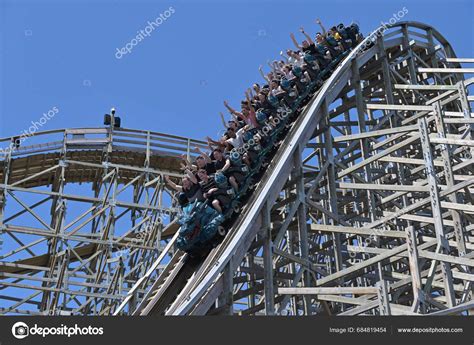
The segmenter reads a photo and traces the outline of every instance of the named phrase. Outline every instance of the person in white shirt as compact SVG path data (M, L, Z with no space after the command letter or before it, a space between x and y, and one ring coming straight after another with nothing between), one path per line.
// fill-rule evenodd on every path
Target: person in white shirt
M245 126L236 131L233 129L229 128L226 134L230 137L225 141L229 144L233 146L232 147L237 149L238 148L242 147L244 144L243 136L245 132L249 127L248 125Z

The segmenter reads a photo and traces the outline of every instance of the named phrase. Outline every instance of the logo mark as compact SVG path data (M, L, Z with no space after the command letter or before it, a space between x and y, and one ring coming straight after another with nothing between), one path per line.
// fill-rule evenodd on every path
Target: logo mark
M29 327L23 322L16 322L12 327L12 333L14 337L18 339L22 339L28 336L29 334Z

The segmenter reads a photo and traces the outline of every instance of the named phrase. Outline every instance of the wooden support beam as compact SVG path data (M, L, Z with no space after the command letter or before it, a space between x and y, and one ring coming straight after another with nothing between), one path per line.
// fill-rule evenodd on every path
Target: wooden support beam
M329 295L337 295L342 294L346 295L349 294L356 295L377 294L377 287L322 287L318 288L316 287L306 288L302 287L290 288L286 288L278 288L278 294L304 295L318 295L322 294Z

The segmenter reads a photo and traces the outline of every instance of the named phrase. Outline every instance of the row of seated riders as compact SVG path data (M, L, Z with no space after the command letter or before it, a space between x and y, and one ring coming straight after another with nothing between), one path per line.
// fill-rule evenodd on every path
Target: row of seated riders
M270 62L271 72L265 75L261 66L260 71L266 82L263 86L255 84L245 92L246 99L241 102L241 111L234 110L227 102L223 103L232 116L232 120L225 122L222 112L220 116L227 131L217 141L207 137L210 155L196 147L197 157L193 163L183 155L182 169L184 173L181 184L175 183L168 175L164 178L170 187L178 192L178 201L183 210L183 214L179 220L181 226L177 244L178 248L188 251L205 246L219 232L223 236L221 224L240 206L241 200L253 183L252 178L268 164L268 154L286 134L298 111L330 75L335 66L363 39L356 23L346 26L339 24L326 31L320 20L316 20L323 30L312 40L302 27L299 31L306 37L300 45L294 35L289 35L298 50L287 50L286 56L281 52L282 60Z

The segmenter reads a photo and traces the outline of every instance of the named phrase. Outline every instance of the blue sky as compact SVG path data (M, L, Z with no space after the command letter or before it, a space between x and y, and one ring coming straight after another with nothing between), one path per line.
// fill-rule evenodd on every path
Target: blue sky
M58 107L59 113L44 125L42 129L101 126L103 114L112 106L116 107L125 127L152 130L200 139L208 135L216 137L222 129L218 113L225 110L221 102L225 99L237 106L246 88L256 81L261 82L257 66L277 57L280 50L291 46L289 35L303 25L308 32L316 32L315 18L320 17L327 26L334 23L357 21L364 33L368 33L405 6L409 10L404 19L424 22L434 25L451 43L460 57L474 56L474 30L473 26L474 6L471 1L292 1L123 1L119 0L87 1L44 1L0 0L1 77L0 136L18 135L51 108ZM116 49L122 47L170 6L176 11L172 15L121 59L115 57Z

